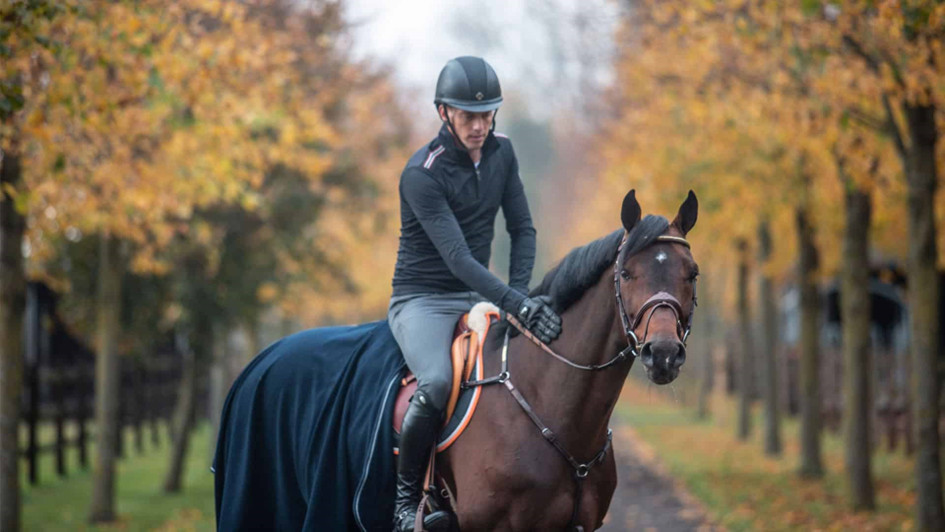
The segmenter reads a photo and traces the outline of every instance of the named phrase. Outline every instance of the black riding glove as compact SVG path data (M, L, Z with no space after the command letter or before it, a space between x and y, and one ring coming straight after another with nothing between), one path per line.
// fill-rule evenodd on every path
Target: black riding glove
M535 298L526 298L521 305L516 314L520 322L533 334L545 344L549 343L558 337L561 331L561 319L550 306L547 296L539 296Z

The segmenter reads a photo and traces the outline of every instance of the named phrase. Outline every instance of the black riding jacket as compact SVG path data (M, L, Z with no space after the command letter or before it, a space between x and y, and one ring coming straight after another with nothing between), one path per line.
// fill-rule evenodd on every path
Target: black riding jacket
M488 133L477 170L467 151L457 146L452 135L444 124L436 138L411 156L401 176L400 189L402 223L398 255L392 284L394 296L421 293L442 293L474 290L503 309L516 312L527 294L533 268L536 248L535 233L511 142L505 135ZM510 282L508 286L488 270L496 215L501 205L511 239Z

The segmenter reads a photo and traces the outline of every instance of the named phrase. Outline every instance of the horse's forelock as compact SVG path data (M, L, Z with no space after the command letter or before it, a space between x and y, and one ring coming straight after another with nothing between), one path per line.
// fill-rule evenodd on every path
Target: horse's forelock
M627 236L626 242L621 249L619 259L619 263L624 264L627 258L641 251L656 241L656 238L666 233L670 224L666 217L655 215L648 215L634 226Z

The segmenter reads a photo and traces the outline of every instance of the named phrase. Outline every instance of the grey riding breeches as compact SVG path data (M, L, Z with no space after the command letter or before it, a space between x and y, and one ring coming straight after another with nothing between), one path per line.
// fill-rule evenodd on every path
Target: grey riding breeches
M448 401L452 384L452 366L449 353L452 341L452 334L458 319L474 305L485 299L477 293L472 291L435 294L412 294L393 297L389 303L388 320L393 334L402 351L407 365L418 379L418 390L422 390L436 408L442 411Z

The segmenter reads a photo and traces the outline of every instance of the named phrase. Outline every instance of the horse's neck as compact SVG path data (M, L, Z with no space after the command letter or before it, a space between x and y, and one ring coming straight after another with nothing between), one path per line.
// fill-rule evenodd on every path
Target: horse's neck
M612 410L633 361L623 362L600 371L587 371L574 368L552 358L536 345L520 335L516 337L510 347L512 378L547 426L554 430L579 460L590 458L603 443ZM550 345L557 353L579 364L600 364L612 359L627 343L620 333L611 276L605 272L600 281L586 292L581 299L562 314L562 334Z

